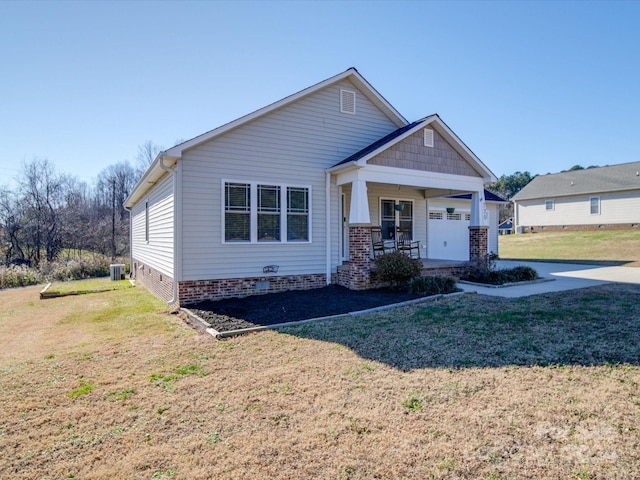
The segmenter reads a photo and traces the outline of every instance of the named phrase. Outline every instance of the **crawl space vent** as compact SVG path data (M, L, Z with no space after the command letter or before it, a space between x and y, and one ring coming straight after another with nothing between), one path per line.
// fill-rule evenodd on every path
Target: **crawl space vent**
M424 129L424 146L427 147L433 147L434 145L434 131L431 129Z
M355 114L356 112L356 94L354 91L344 90L340 90L340 110L342 113Z

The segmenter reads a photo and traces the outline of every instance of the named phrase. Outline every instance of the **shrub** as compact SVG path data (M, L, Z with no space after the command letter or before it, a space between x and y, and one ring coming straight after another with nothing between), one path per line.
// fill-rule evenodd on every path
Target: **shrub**
M420 276L412 279L409 284L409 292L414 293L421 294L425 296L452 293L457 291L456 282L455 278L444 276L434 276L424 277Z
M464 276L465 279L481 283L486 283L496 285L500 285L517 282L534 280L539 278L536 270L527 266L519 266L509 269L497 269L495 262L497 256L493 253L488 256L486 261L469 262L467 270Z
M402 253L396 251L376 258L375 262L377 269L377 276L384 282L388 282L394 287L404 287L411 279L420 275L423 267L422 262L418 259L413 259Z
M12 288L24 286L35 285L43 281L42 275L36 269L23 265L12 265L10 266L0 266L0 289L8 288Z

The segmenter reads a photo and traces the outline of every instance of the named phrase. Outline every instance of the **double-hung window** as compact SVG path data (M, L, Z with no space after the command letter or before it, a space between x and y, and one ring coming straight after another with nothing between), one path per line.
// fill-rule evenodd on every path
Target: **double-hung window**
M236 241L249 241L251 236L250 222L251 204L251 185L247 183L231 183L229 182L225 184L225 241L229 242Z
M224 182L224 242L276 242L289 243L310 241L310 187L296 186L250 182Z
M258 241L280 241L280 226L281 222L280 205L280 195L281 187L272 185L257 185L257 192L258 200L257 223Z
M590 214L595 215L599 215L600 213L600 197L590 197Z

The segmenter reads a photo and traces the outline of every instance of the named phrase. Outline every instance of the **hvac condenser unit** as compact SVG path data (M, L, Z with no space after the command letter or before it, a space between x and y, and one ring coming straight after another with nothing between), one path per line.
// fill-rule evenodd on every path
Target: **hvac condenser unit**
M110 267L110 277L111 281L116 281L121 280L125 278L125 265L123 264L111 264Z

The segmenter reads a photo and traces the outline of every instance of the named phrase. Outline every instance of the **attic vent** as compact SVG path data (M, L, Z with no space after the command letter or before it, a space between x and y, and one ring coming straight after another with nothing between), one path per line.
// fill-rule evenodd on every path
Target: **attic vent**
M434 131L431 129L424 129L424 146L427 147L434 147Z
M340 89L340 109L341 113L356 114L356 94L354 91L344 90Z

